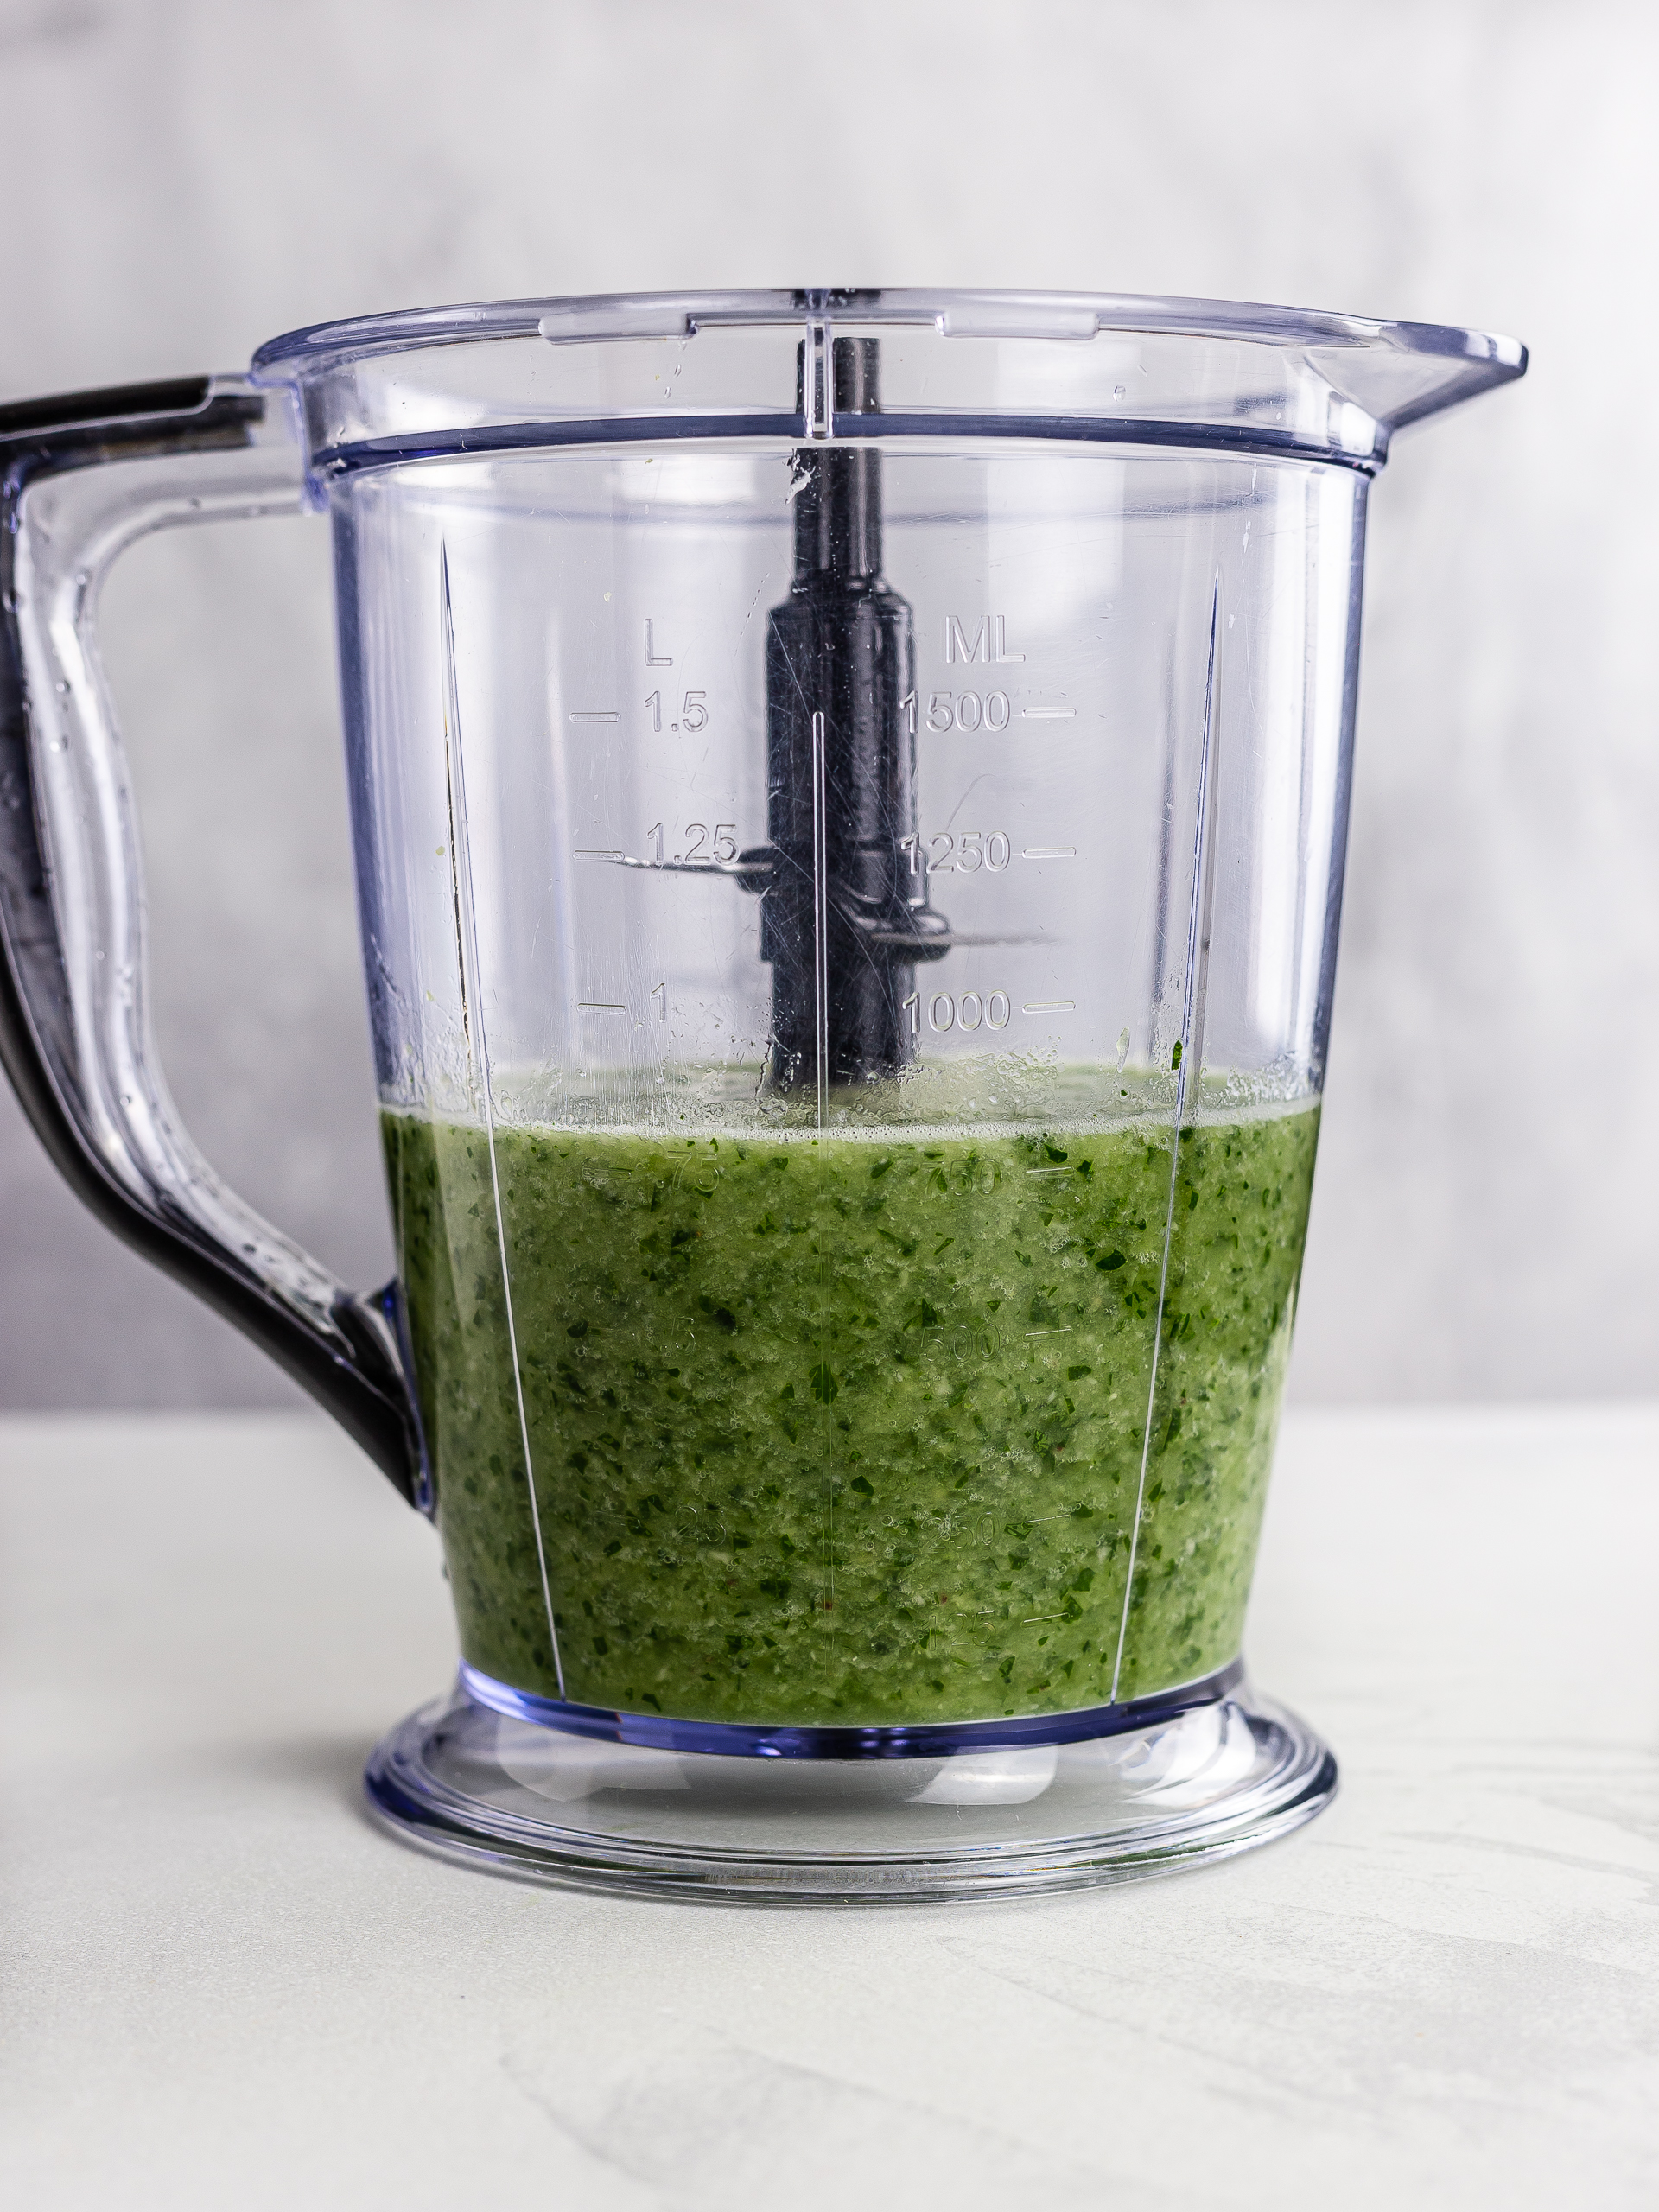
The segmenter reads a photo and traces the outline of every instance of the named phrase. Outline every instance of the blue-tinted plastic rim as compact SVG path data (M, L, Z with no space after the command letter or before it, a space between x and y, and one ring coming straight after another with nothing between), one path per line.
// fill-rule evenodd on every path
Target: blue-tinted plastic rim
M931 414L895 411L832 417L830 433L836 438L1051 441L1210 451L1221 456L1335 464L1374 475L1387 458L1382 448L1362 454L1287 432L1246 427L1085 416ZM802 416L735 414L627 416L508 424L359 441L318 452L311 473L320 482L419 461L480 458L573 447L605 447L625 443L668 444L681 441L768 439L799 445L808 435Z
M996 290L810 287L807 288L533 298L460 304L365 315L303 327L271 339L254 354L253 372L320 372L341 361L428 346L538 336L554 345L693 337L702 328L789 323L817 317L859 326L934 326L944 337L1043 338L1075 344L1109 333L1191 336L1294 347L1439 356L1484 366L1496 380L1525 372L1527 349L1514 338L1460 327L1378 319L1332 311L1170 296Z
M1157 1726L1198 1707L1219 1702L1243 1680L1243 1658L1209 1675L1142 1699L1057 1713L976 1721L887 1726L773 1726L716 1723L588 1707L522 1692L461 1662L459 1685L471 1700L509 1718L594 1739L666 1751L734 1757L861 1761L888 1758L946 1758L963 1753L1069 1744Z
M788 326L826 338L834 328L932 327L944 341L1038 340L1073 346L1112 335L1240 343L1298 354L1343 384L1335 363L1357 353L1371 357L1370 392L1353 408L1351 440L1329 440L1236 420L1218 400L1219 420L1164 415L1132 421L1084 409L1053 416L992 409L963 415L884 410L879 429L844 415L823 426L824 435L1077 441L1198 448L1266 460L1304 459L1373 472L1383 466L1393 431L1525 373L1527 349L1513 338L1477 330L1247 303L1134 295L802 287L794 290L677 293L508 301L408 311L310 326L270 340L253 358L254 379L304 385L362 360L499 340L537 341L556 350L644 342L689 344L704 329ZM666 438L804 438L808 429L798 415L734 410L682 417L624 411L588 420L516 421L351 442L312 453L312 481L407 461ZM1443 365L1427 385L1409 364L1428 359ZM1404 370L1389 400L1386 365Z

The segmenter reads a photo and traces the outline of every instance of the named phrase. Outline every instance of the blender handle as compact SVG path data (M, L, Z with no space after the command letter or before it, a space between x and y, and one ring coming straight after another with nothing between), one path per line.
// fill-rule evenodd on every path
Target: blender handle
M417 1414L409 1384L397 1287L359 1296L267 1223L215 1176L180 1124L156 1061L149 1018L142 874L125 759L109 707L94 630L99 588L115 557L143 534L175 524L306 508L303 446L293 396L236 378L203 378L49 398L0 408L0 1058L29 1120L70 1186L106 1226L251 1337L332 1414L412 1503L430 1502Z

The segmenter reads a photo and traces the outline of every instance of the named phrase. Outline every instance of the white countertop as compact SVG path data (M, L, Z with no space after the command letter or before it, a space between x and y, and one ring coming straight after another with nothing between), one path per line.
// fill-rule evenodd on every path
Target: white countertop
M1287 1425L1247 1644L1256 1679L1327 1733L1344 1766L1337 1805L1299 1835L1236 1861L1153 1884L1027 1903L818 1912L647 1903L531 1888L435 1863L370 1827L357 1777L373 1738L445 1682L454 1652L432 1535L319 1417L13 1419L0 1423L0 1586L6 1882L0 2192L32 2212L64 2208L546 2208L574 2212L880 2207L1384 2208L1643 2207L1659 2187L1659 1408L1295 1416Z

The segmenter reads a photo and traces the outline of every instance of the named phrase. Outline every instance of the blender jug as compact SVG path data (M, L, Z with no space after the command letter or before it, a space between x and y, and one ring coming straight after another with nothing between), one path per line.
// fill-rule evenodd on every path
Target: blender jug
M5 457L4 1058L59 1166L106 1221L271 1350L438 1525L461 1636L457 1688L386 1738L367 1773L378 1817L431 1849L546 1879L799 1900L1015 1892L1110 1878L1245 1847L1310 1818L1336 1786L1325 1745L1244 1681L1239 1645L1298 1293L1325 1063L1345 840L1366 494L1395 428L1523 372L1516 343L1463 331L1193 302L1065 296L807 291L537 302L365 318L273 341L250 374L0 411ZM178 1128L149 1045L135 842L92 631L98 581L123 544L161 524L301 506L331 522L359 906L398 1272L384 1293L354 1296L223 1188Z

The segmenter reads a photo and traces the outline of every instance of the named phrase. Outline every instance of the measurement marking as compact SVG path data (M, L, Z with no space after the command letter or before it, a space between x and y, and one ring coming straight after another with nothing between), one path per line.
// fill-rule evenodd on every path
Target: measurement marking
M1046 1176L1065 1175L1072 1172L1069 1166L1051 1166L1040 1168L1033 1168L1025 1171L1029 1176Z
M613 710L573 710L569 716L572 723L592 723L612 724L619 722L620 719L620 712Z
M1034 1624L1043 1622L1063 1618L1064 1615L1059 1613L1047 1616L1027 1617L1021 1624Z
M1076 714L1075 709L1049 709L1027 707L1021 709L1022 719L1044 721L1073 719Z
M818 1128L827 1123L829 1006L828 961L827 799L825 717L822 712L812 714L810 724L813 832L816 1050Z
M1024 1332L1027 1338L1055 1336L1071 1332L1071 1325L1058 1328L1033 1330Z
M1070 1012L1076 1010L1076 1003L1072 1001L1054 1001L1051 1002L1025 1002L1021 1010L1027 1014Z
M493 1205L504 1294L508 1343L533 1539L559 1697L565 1698L566 1687L540 1518L516 1323L511 1265L498 1163L492 1068L480 973L474 882L472 865L453 612L446 543L440 542L440 641L444 685L446 763L451 800L451 838L458 923L465 921L457 948L461 961L463 991L470 968L475 1031L469 1038L469 1058L475 1065L489 1156ZM465 885L464 909L460 893Z
M611 1002L578 1001L580 1010L601 1011L620 1011L626 1012L627 1008L625 1003Z
M1024 848L1020 855L1027 860L1039 861L1071 859L1077 856L1077 848Z
M1175 1216L1181 1133L1190 1074L1198 1062L1193 1048L1195 1006L1200 1010L1207 980L1210 952L1205 886L1213 887L1214 835L1211 818L1212 772L1217 734L1213 716L1216 682L1220 575L1213 582L1196 816L1193 867L1184 995L1182 1052L1172 1133L1171 1162L1160 1280L1153 1337L1147 1402L1142 1428L1142 1447L1122 1608L1109 1702L1117 1703L1134 1589L1158 1389ZM1205 935L1200 946L1201 917Z
M620 861L627 857L621 849L574 849L574 856L593 858L608 861Z

